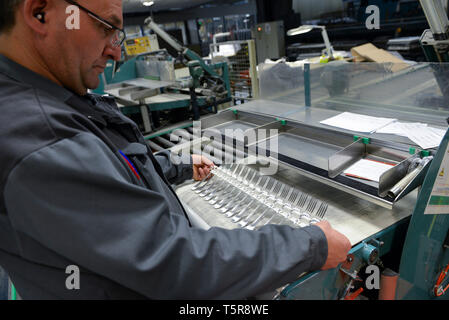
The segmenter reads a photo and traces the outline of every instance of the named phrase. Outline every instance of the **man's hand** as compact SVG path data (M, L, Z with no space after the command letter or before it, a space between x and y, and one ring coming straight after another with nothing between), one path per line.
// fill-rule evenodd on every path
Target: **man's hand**
M193 166L193 179L197 181L203 180L209 174L211 169L215 166L213 162L207 158L203 156L194 154L193 156L192 154Z
M327 260L320 270L325 270L334 268L346 260L348 253L351 248L351 244L348 238L344 235L332 228L328 221L322 221L315 224L317 226L321 228L325 235L327 239L328 247L328 253Z

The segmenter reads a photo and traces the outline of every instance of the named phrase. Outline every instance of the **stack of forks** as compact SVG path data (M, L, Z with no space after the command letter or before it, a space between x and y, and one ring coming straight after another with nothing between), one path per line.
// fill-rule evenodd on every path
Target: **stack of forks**
M259 172L241 164L232 164L214 168L207 177L195 184L191 189L195 192L215 209L240 227L253 230L269 224L282 224L294 227L304 227L323 220L328 208L327 204L268 176L262 176Z

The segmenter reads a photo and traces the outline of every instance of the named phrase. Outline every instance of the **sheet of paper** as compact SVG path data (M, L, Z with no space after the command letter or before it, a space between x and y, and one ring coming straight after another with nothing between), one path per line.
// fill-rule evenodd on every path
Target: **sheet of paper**
M372 160L366 159L362 159L357 162L350 167L345 170L344 173L345 175L372 181L379 182L381 175L388 170L395 166L394 165Z
M407 132L416 130L420 130L427 127L427 124L423 123L408 123L398 122L394 122L384 127L377 130L376 133L393 134L399 135L402 136L407 137Z
M372 133L379 129L384 127L393 122L397 119L375 117L357 114L352 113L348 112L345 112L338 115L320 122L322 124L340 128L358 132Z
M446 132L445 130L438 129L436 128L429 127L425 128L421 128L418 130L406 130L407 137L418 145L423 149L436 148L440 145L443 138Z
M427 124L423 123L410 123L394 122L384 127L377 130L376 129L376 133L393 134L403 136L408 138L424 149L435 148L439 146L446 132L445 130L435 128L427 126Z

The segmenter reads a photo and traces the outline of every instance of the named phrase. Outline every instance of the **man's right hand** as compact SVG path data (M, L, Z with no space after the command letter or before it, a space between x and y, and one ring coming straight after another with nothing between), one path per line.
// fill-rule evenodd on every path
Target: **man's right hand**
M328 221L322 221L315 224L317 226L323 231L326 237L328 245L328 253L326 261L320 270L326 270L331 269L336 267L347 259L347 255L351 248L351 244L348 238L344 235L332 228Z

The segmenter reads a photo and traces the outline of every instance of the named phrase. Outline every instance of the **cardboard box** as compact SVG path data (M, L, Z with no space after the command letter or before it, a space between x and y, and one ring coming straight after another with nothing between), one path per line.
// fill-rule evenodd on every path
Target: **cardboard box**
M363 45L355 47L351 49L351 53L353 56L355 62L364 62L364 61L380 63L393 63L392 67L392 71L395 72L408 68L409 66L407 63L385 50L377 48L377 47L370 43L368 43Z

